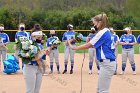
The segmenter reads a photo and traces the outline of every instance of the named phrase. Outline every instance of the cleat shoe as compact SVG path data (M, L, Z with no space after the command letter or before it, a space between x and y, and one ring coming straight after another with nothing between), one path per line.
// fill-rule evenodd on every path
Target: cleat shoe
M99 76L100 70L98 70L97 74L98 73Z
M70 74L73 74L73 70L70 70Z
M117 72L115 72L114 75L117 75Z
M60 71L57 71L57 74L61 74Z
M53 72L54 71L50 71L49 74L52 74Z
M90 70L89 73L90 76L92 74L92 70Z
M123 70L120 74L120 75L124 75L124 71Z
M63 74L66 74L67 72L67 70L65 70L64 69Z
M132 74L135 75L136 75L136 71L133 71Z

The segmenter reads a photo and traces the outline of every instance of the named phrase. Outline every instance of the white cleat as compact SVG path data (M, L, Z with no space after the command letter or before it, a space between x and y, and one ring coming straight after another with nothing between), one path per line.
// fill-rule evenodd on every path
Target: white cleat
M136 75L136 71L133 71L132 74L135 75Z
M123 70L120 74L120 75L124 75L124 71Z
M90 70L89 72L90 76L92 74L92 70Z
M98 70L97 74L98 73L99 76L100 70Z

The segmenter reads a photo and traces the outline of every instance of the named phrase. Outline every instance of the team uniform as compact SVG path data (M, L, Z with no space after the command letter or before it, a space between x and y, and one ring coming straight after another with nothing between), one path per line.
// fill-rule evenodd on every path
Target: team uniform
M43 75L38 65L37 61L33 61L35 60L31 61L30 63L26 64L24 64L23 70L24 80L25 78L26 89L26 93L39 93L39 92L41 85L42 79L42 75ZM43 49L43 46L42 45L38 43L39 48L42 49ZM40 60L43 61L43 58Z
M116 57L114 51L115 47L113 43L114 39L113 41L113 38L111 38L112 35L109 29L107 28L105 28L103 29L96 34L90 42L96 49L96 52L97 60L101 61L100 62L100 68L98 84L97 93L109 93L109 88L111 80L111 78L113 75L115 71L116 67Z
M133 45L122 45L122 73L120 74L124 74L126 66L127 58L129 59L133 72L135 72L136 66L135 67L134 54L134 50ZM133 43L137 41L136 40L135 36L131 34L129 35L124 34L124 35L121 36L120 41L121 42Z
M120 41L119 40L119 39L118 35L114 34L112 34L112 38L114 41L113 40L114 44L115 44ZM115 51L116 61L116 69L114 74L117 74L117 59L118 51L118 47L116 46L114 50Z
M67 72L67 67L69 55L70 55L71 66L71 70L69 70L73 72L74 62L74 58L75 50L73 50L68 46L70 45L65 45L64 54L64 58L65 70L63 70ZM75 32L73 31L68 31L64 33L62 39L62 41L70 40L74 38ZM75 42L71 42L72 45L75 45Z
M137 43L140 44L140 34L137 38ZM139 54L140 52L140 46L139 48Z
M27 32L23 31L19 31L17 32L16 32L15 36L15 40L16 42L19 38L20 37L25 36L26 38L27 36L29 40L29 36ZM19 63L19 59L18 54L19 50L18 52L16 48L15 51L16 49L15 54L15 56L17 60L18 64Z
M88 49L89 57L89 71L90 69L89 74L92 74L92 70L93 64L94 59L95 59L96 65L99 73L100 67L99 66L99 62L96 58L96 49L93 47L92 47ZM86 42L88 42L97 34L90 33L87 38L87 40L90 40Z
M2 62L1 59L0 57L0 63L1 61L2 63L5 59L6 61L6 56L7 50L6 45L9 41L10 43L9 36L5 33L0 33L0 44L4 45L5 46L0 46L0 56L1 58L1 54L2 56Z
M51 69L50 73L54 72L53 71L53 61L55 58L56 67L57 65L57 70L58 74L60 74L59 67L59 54L58 47L57 46L53 46L53 48L51 44L54 40L58 39L58 37L57 36L53 36L49 38L48 37L47 43L47 47L52 47L50 52L49 56L50 60L50 71Z

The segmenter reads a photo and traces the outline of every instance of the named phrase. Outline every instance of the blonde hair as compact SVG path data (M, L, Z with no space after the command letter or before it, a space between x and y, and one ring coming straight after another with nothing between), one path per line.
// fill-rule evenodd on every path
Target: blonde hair
M108 27L108 18L106 14L104 13L97 15L91 19L97 21L101 23L101 25L100 29L103 28Z

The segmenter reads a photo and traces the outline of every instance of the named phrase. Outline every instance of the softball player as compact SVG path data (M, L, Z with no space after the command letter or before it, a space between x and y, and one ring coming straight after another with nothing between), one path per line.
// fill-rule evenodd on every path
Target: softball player
M137 38L137 43L140 45L140 34ZM140 47L139 48L139 54L140 52Z
M99 64L99 63L97 59L96 58L96 49L94 47L90 47L88 51L89 53L89 74L92 74L92 69L94 58L95 58L96 65L98 70L98 75L99 73L99 69L100 71ZM96 34L96 32L94 26L93 28L92 26L91 31L87 38L87 44Z
M59 67L59 56L58 45L53 45L53 46L50 44L53 40L58 39L58 38L55 33L55 30L50 30L50 34L51 36L52 37L48 38L47 43L47 47L51 47L51 50L49 55L50 61L50 71L51 69L50 74L54 73L53 72L53 61L55 58L55 62L57 67L57 73L60 74Z
M134 48L133 47L136 43L136 39L134 35L132 35L131 28L129 27L127 27L123 30L127 33L126 34L122 35L120 39L120 43L122 46L122 71L123 72L119 73L123 75L125 71L127 59L128 58L130 62L132 68L133 74L134 75L136 75L136 70L135 72L136 68L134 60Z
M75 32L73 30L73 25L69 24L68 27L67 25L68 31L63 34L62 41L63 41L65 46L64 53L64 60L65 68L63 72L63 74L67 73L67 67L69 55L70 55L71 67L70 74L73 74L74 60L74 58L75 50L72 50L68 45L67 40L72 40L74 38ZM75 45L75 42L71 42L72 45Z
M15 37L15 42L17 42L19 37L25 36L28 37L29 40L29 35L28 34L25 30L25 24L24 23L20 23L19 26L19 30L20 31L16 32ZM19 50L18 52L16 48L15 49L15 56L17 60L17 61L19 65L19 59L18 54Z
M45 40L42 40L42 36L40 36L36 39L35 39L39 46L43 49L45 47L43 47L46 42ZM46 55L43 55L42 59L43 63L42 61L43 71L44 69L43 74L43 75L47 75L47 72L45 71L46 69L46 62L47 64L46 59ZM40 24L35 24L33 30L32 28L32 32L42 32L42 26L41 28ZM31 38L33 38L32 35Z
M115 50L116 62L116 69L114 75L117 75L117 61L118 49L119 39L118 35L115 34L117 33L115 33L113 28L111 27L109 28L112 34L112 38L114 39L115 48L114 52Z
M9 37L6 33L2 32L4 31L4 25L2 23L0 26L0 70L1 68L1 62L4 62L2 61L6 60L6 54L8 49L6 45L7 45L8 42L10 42ZM1 56L2 56L2 60L1 61ZM4 66L4 68L5 68L5 67Z
M68 41L69 45L72 49L79 50L86 49L91 47L95 47L96 49L97 60L101 61L100 62L100 72L99 76L98 83L97 93L109 93L109 88L111 80L111 78L113 75L115 71L116 67L116 58L113 50L114 50L115 47L113 43L112 35L110 31L107 27L108 18L107 18L106 14L100 14L92 18L92 22L93 22L95 28L97 28L98 33L94 36L90 42L83 45L77 46L73 46L69 43L71 42L70 40Z
M26 64L24 64L23 70L24 80L25 78L26 89L26 93L39 93L40 88L41 86L42 80L42 76L43 74L40 68L39 67L39 66L36 60L32 60L30 63ZM42 50L43 48L42 44L39 42L37 42L38 47ZM43 35L39 33L38 32L38 36L42 37L41 36ZM32 36L31 40L32 40L36 39L32 37L35 35L30 35ZM42 64L44 59L42 55L42 59L40 59L42 62ZM41 39L37 40L37 41L41 41L39 40Z

